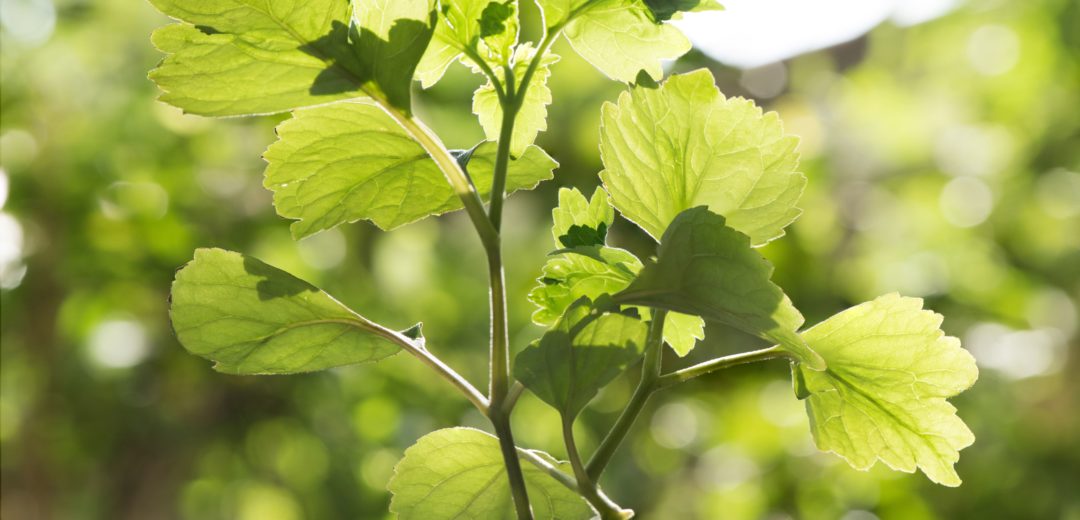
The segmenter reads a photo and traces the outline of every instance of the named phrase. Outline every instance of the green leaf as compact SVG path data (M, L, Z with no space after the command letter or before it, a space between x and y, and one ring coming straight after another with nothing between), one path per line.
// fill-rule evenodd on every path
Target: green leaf
M558 206L552 211L553 223L552 234L557 246L571 248L577 246L604 245L606 239L607 231L614 222L614 212L606 193L600 189L595 190L591 198L587 200L579 190L571 188L560 188L558 195Z
M289 274L250 257L219 249L197 249L194 260L178 271L172 288L170 312L173 326L180 343L190 352L213 361L215 370L235 374L283 374L314 371L339 366L378 360L392 355L401 350L395 340L423 345L418 326L401 333L393 332L363 318L319 289Z
M627 287L641 268L641 262L628 251L611 247L588 247L584 246L565 250L549 259L542 268L542 275L539 279L540 284L531 291L528 297L538 308L531 317L539 325L553 325L573 302L584 296L594 299L604 294L614 295Z
M510 151L513 157L519 156L528 146L534 142L539 132L547 129L547 107L552 101L551 92L546 82L550 74L550 66L559 60L559 56L548 52L542 58L531 79L523 101L518 111L511 140ZM494 85L489 81L475 91L473 99L473 111L478 117L488 139L499 140L502 125L503 111ZM513 70L516 85L520 85L536 50L526 42L515 49ZM505 78L501 69L496 72L505 85Z
M430 216L461 208L461 202L427 153L385 112L371 103L347 102L324 107L300 110L278 127L279 140L266 151L265 158L269 162L264 185L274 191L274 202L280 216L299 220L292 225L293 236L300 238L345 223L366 219L387 230ZM528 189L551 177L557 163L539 148L531 146L519 159L509 162L507 190ZM495 143L483 143L473 153L467 169L482 196L487 197L491 188L496 148Z
M664 21L673 18L680 12L697 12L715 10L724 10L723 6L715 0L645 0L645 1L657 21Z
M643 305L699 316L707 320L714 320L778 344L815 369L824 369L824 362L806 344L796 332L805 320L779 287L769 280L774 267L752 247L747 236L727 226L724 218L701 206L684 211L675 218L661 239L656 263L648 263L630 286L614 298L621 303Z
M405 456L396 466L388 488L393 494L389 510L403 520L508 519L513 517L512 498L497 438L479 430L458 427L439 430L426 435L405 451ZM522 468L534 515L538 520L584 520L596 515L582 498L530 463L524 461ZM569 464L559 462L543 452L533 452L565 473Z
M686 356L696 345L697 341L704 339L704 320L698 316L673 312L667 312L665 320L663 334L664 341L681 357ZM648 313L643 313L643 318L648 319Z
M615 206L621 213L655 238L661 236L672 219L686 209L703 205L726 217L729 226L751 237L752 244L758 246L783 235L785 227L796 219L802 211L795 207L807 180L795 170L798 164L797 138L785 134L776 113L764 114L750 101L739 98L724 98L715 86L710 71L702 70L672 77L658 88L636 87L620 96L617 104L605 104L602 115L601 150L605 169L600 175Z
M658 81L663 75L661 60L675 59L691 49L690 41L674 26L658 21L644 0L537 0L544 13L545 23L549 31L562 27L571 45L579 55L611 79L633 84L642 70Z
M826 360L829 369L821 372L794 367L796 381L801 379L813 435L819 449L836 452L856 469L867 470L879 459L891 468L910 473L919 468L934 482L948 486L959 486L961 481L952 465L959 460L959 451L973 443L975 437L946 400L972 386L977 379L978 371L973 357L961 347L958 339L946 336L940 329L942 316L922 309L922 300L890 294L848 309L802 333L808 344Z
M352 0L355 7L355 23L352 29L353 46L361 64L361 76L370 94L378 99L385 97L389 104L408 113L411 107L410 90L415 71L431 39L437 18L434 0ZM383 96L375 95L372 90L382 91Z
M408 113L409 107L409 84L415 67L430 38L434 16L431 0L403 0L390 3L378 0L357 0L355 24L348 0L276 0L272 2L255 2L244 0L150 0L160 11L184 23L161 27L152 35L155 46L168 55L149 75L164 92L161 99L188 112L209 116L225 116L274 113L346 99L373 96Z
M557 409L567 418L574 418L603 387L639 358L644 348L647 334L647 325L636 317L618 313L609 313L593 307L593 303L587 298L581 298L572 304L553 328L517 355L513 367L514 376L538 397Z
M607 229L615 219L605 191L597 189L589 200L576 189L561 188L559 194L559 205L552 212L554 224L552 231L556 244L565 248L558 251L545 263L539 283L529 294L529 298L538 308L531 317L536 324L552 326L572 303L583 296L595 300L603 295L613 295L628 287L642 267L640 260L628 251L604 245ZM678 355L685 356L704 335L704 321L699 317L669 312L665 322L664 339ZM647 321L649 314L648 309L643 307L638 310Z
M517 0L444 0L432 41L417 69L417 75L425 89L438 82L452 63L457 59L480 60L494 68L510 63L513 45L517 42L518 32Z

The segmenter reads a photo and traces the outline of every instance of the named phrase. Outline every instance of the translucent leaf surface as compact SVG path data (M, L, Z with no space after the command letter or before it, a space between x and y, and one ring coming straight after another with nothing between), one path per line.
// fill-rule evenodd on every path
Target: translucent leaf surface
M356 0L355 13L347 0L277 0L270 2L239 0L151 0L154 5L164 13L184 23L163 27L153 34L153 43L168 56L149 75L165 92L160 99L194 114L220 116L274 113L351 98L373 96L408 113L409 107L409 87L414 70L431 36L434 16L432 0Z
M538 133L547 129L547 107L552 101L551 92L547 84L551 65L559 60L558 56L549 52L544 55L530 80L530 84L517 114L511 141L511 155L515 157L521 154L536 138ZM473 104L473 111L478 117L488 139L497 140L501 133L503 112L494 86L490 81L483 85L474 93ZM516 85L520 85L535 51L530 44L526 43L516 47L513 70ZM505 78L500 70L499 77L505 82Z
M292 226L294 237L304 237L349 221L370 220L383 229L391 229L428 216L459 209L462 204L432 159L392 118L373 103L349 102L298 111L278 127L279 140L266 151L265 158L269 163L264 184L274 192L274 202L280 216L298 220ZM506 190L528 189L551 177L557 163L534 145L509 164ZM468 166L468 171L482 196L490 194L496 147L491 142L482 144L473 153Z
M962 483L953 466L959 460L959 451L973 443L975 437L946 400L973 385L979 373L973 358L954 337L945 336L940 329L942 316L922 308L922 300L890 294L848 309L802 333L807 343L827 361L828 369L822 372L795 367L794 371L804 396L814 438L820 449L837 453L857 469L867 470L878 460L899 471L913 472L919 467L932 481L949 486L956 486Z
M539 339L518 354L514 363L514 376L541 399L557 409L566 417L573 418L583 409L599 390L639 358L644 348L648 326L635 316L595 309L588 298L581 298L570 306L556 325Z
M401 350L391 339L423 343L423 339L391 331L368 321L317 288L289 274L250 257L219 249L198 249L194 260L178 271L172 288L170 313L174 329L181 344L192 353L214 361L216 370L236 374L282 374L314 371L333 367L382 359Z
M769 262L751 247L747 236L727 226L724 217L711 212L703 206L685 211L675 218L661 239L656 263L648 263L630 286L616 297L618 302L643 305L689 314L716 321L779 344L815 369L824 369L824 362L806 344L796 331L805 320L779 287L770 280L773 268Z
M751 237L753 246L760 245L783 235L785 227L802 213L796 206L807 179L795 171L798 163L797 138L785 134L776 113L763 114L751 101L739 98L724 98L715 86L711 73L703 69L691 73L673 76L658 88L639 86L621 95L616 104L605 104L602 115L601 150L605 169L600 175L616 209L655 238L659 238L675 216L687 209L703 205L725 217L729 226Z
M573 49L587 61L610 78L627 83L633 83L643 70L656 81L663 76L661 60L675 59L691 49L690 41L674 26L659 21L644 0L537 0L544 13L545 23L550 30L561 26Z
M389 510L403 520L498 519L513 518L512 498L498 441L494 436L475 429L458 427L439 430L426 435L405 451L405 456L396 466L388 488L393 495ZM535 518L543 520L587 520L595 514L583 499L529 462L522 461L522 469ZM569 464L556 461L547 454L534 452L560 470L567 471Z

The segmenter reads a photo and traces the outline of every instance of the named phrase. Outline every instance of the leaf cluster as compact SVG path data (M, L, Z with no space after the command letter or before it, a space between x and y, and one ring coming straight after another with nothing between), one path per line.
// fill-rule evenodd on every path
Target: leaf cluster
M765 113L749 100L724 97L706 69L662 79L661 61L685 54L691 44L668 20L686 11L720 8L712 0L539 0L546 32L541 42L519 42L518 3L513 0L280 0L152 0L157 7L180 22L157 30L152 40L167 56L151 74L167 103L207 117L293 112L266 153L265 184L296 238L366 219L385 230L464 208L481 236L491 266L492 330L489 391L486 396L431 352L417 325L402 331L372 322L316 287L248 256L216 249L200 249L173 283L171 317L183 347L232 374L288 374L374 361L404 350L435 370L491 419L496 435L455 427L430 433L407 451L390 483L392 511L404 518L503 518L515 511L522 518L627 518L630 514L604 495L597 481L651 393L733 364L777 358L790 360L797 398L804 399L816 443L863 470L878 460L904 472L920 468L936 483L959 485L953 464L974 437L945 400L970 386L978 375L970 356L940 330L941 317L922 309L922 301L891 294L854 307L805 330L803 315L771 278L773 267L757 248L780 237L801 212L796 205L808 179L798 171L797 137L786 134L776 113ZM557 162L534 144L553 98L546 82L559 58L548 49L560 37L603 74L630 85L616 102L603 105L600 138L603 187L587 198L576 189L562 189L553 212L552 251L529 298L537 307L532 319L548 329L510 362L499 235L503 196L553 178ZM486 78L471 104L488 139L466 152L451 152L412 112L410 90L414 77L428 88L456 61ZM587 464L574 444L573 422L605 385L640 363L639 387L627 407ZM508 418L519 395L527 389L559 412L570 462L514 445ZM704 338L706 322L719 323L775 346L662 374L665 343L681 358ZM657 257L640 259L608 242L616 211L658 241Z

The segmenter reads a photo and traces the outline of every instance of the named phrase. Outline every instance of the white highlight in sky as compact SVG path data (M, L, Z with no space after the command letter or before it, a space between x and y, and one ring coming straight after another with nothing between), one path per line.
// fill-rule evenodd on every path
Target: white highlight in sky
M911 25L924 22L945 14L954 7L957 0L820 0L813 2L802 0L724 0L725 10L690 13L684 14L684 19L673 22L685 32L699 50L720 62L743 69L759 67L809 52L825 48L855 39L886 20L901 25Z

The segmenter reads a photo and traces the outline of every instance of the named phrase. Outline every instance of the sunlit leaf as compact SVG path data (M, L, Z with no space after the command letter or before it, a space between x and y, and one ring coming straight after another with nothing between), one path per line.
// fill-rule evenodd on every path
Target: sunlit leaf
M517 42L518 26L517 0L444 0L441 4L441 11L433 38L417 69L417 76L425 89L433 85L444 75L447 68L456 60L461 59L470 61L481 60L495 69L510 62L513 45Z
M569 418L575 417L603 387L639 358L644 348L648 326L635 316L596 309L588 298L580 298L569 307L556 325L539 339L518 354L514 363L514 376L536 395Z
M181 344L190 352L213 361L215 370L236 374L282 374L314 371L338 366L380 360L401 350L390 338L423 343L418 334L392 332L365 319L317 288L289 274L250 257L219 249L198 249L193 260L178 272L172 288L170 313L174 329Z
M748 333L779 344L815 369L825 368L821 358L811 350L796 332L805 320L779 287L770 280L773 268L769 262L751 247L747 236L727 226L724 217L711 212L705 206L687 210L677 216L662 237L656 262L648 263L628 288L614 298L620 302L666 309L720 322Z
M878 459L897 471L913 472L919 467L932 481L949 486L957 486L962 483L953 466L959 459L959 451L973 443L975 437L946 400L970 387L977 379L978 371L973 358L954 337L945 336L940 329L942 316L922 308L922 300L890 294L848 309L820 323L802 334L808 345L825 359L829 368L822 372L793 367L804 396L814 438L819 449L836 452L857 469L868 470Z
M552 234L558 247L568 247L598 245L605 244L607 232L614 220L614 212L607 195L603 190L597 189L589 200L580 191L570 188L560 188L558 195L558 206L552 210L553 223Z
M703 205L725 217L729 226L751 237L752 244L757 246L783 235L785 227L797 218L802 211L795 207L807 180L795 171L798 163L797 138L785 134L776 113L763 114L751 101L739 98L724 98L715 86L710 72L703 69L691 73L673 76L658 88L639 86L621 95L617 104L605 104L602 117L601 150L605 169L600 175L617 210L655 238L660 237L670 222L683 210Z
M459 427L439 430L426 435L405 451L405 456L396 466L388 488L393 494L389 510L403 520L500 519L513 517L512 498L498 441L494 436L475 429ZM595 514L582 498L530 463L522 461L522 469L534 516L541 520L587 520ZM569 463L560 463L545 453L533 452L561 470L568 471Z
M274 192L274 202L280 216L299 220L292 225L293 236L302 237L348 222L370 220L383 229L391 229L425 217L459 209L463 205L429 155L385 112L371 103L349 102L296 111L293 118L282 123L277 130L280 139L267 150L265 157L269 163L264 184ZM557 163L539 148L532 146L519 159L509 162L506 190L528 189L551 177ZM468 164L468 171L482 196L490 194L496 147L491 142L482 144L474 151Z
M252 2L240 0L151 0L164 13L183 22L158 29L153 36L154 44L168 55L150 75L163 91L162 100L194 114L220 116L273 113L351 98L373 96L408 113L409 107L409 88L413 72L430 38L434 16L432 0L405 0L389 2L378 0L356 0L355 13L347 0L276 0L272 2Z
M607 231L615 216L604 190L596 190L590 199L586 199L577 189L562 188L559 193L559 206L552 211L554 224L552 230L556 245L560 250L545 263L538 285L529 292L529 299L538 307L532 317L536 324L552 326L573 302L582 297L594 300L606 294L613 295L628 287L642 267L640 260L628 251L604 245ZM680 357L686 355L704 335L704 321L699 317L669 312L665 321L663 338ZM648 320L650 314L648 308L638 308L644 319Z
M656 81L663 76L661 60L675 59L691 49L690 41L674 26L659 21L644 0L537 0L544 13L545 24L550 31L561 26L573 49L587 61L610 78L627 83L633 83L642 69Z
M547 84L551 65L559 60L559 56L548 52L542 58L531 79L523 101L518 110L510 147L512 156L518 156L535 140L538 133L547 129L547 106L552 101L551 92ZM502 126L503 112L494 85L489 81L474 92L473 111L477 115L488 139L493 140L499 139ZM515 51L513 71L516 85L521 85L530 61L535 54L535 50L529 43L519 45ZM505 84L505 77L500 70L497 74Z

